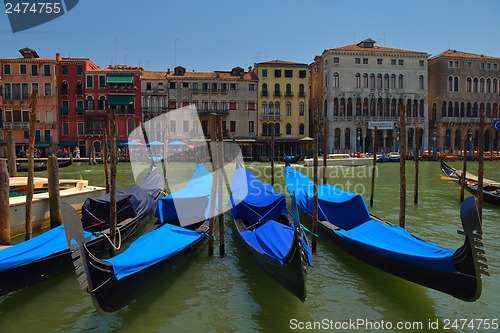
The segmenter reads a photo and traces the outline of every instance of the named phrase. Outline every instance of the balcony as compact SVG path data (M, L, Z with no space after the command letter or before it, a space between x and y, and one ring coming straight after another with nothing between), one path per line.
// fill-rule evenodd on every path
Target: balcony
M478 117L442 117L440 122L442 123L451 124L479 124L480 122L480 118ZM493 122L497 119L491 118L485 118L485 124L493 124Z
M29 127L29 122L3 122L3 128L6 129L28 129Z
M298 95L298 97L302 97L302 98L306 97L306 93L304 92L299 92Z
M285 97L293 97L293 93L291 92L286 92L285 95Z
M139 89L135 86L131 84L108 84L107 87L109 91L118 92L133 92L138 90Z
M261 92L261 96L263 97L267 97L268 96L268 92L269 91L265 90Z
M282 121L281 114L261 114L261 120L265 120L270 121L270 120L275 121Z
M220 115L227 115L229 114L229 110L205 110L201 109L203 110L198 110L198 114L203 115L215 114Z
M281 92L279 91L274 91L274 92L273 96L276 97L281 97Z

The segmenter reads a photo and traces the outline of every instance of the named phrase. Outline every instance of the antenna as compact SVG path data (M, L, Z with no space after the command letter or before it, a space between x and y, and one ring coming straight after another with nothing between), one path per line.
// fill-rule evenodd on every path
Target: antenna
M128 49L128 47L124 47L124 65L127 65L128 53L126 52Z
M260 56L261 52L259 50L257 53L257 63L261 62L260 61Z
M175 68L177 66L176 53L177 43L178 39L176 37L174 40L174 64Z
M116 34L115 37L115 51L114 58L112 58L116 60L117 58L117 52L118 38ZM113 62L112 60L112 64L113 66Z

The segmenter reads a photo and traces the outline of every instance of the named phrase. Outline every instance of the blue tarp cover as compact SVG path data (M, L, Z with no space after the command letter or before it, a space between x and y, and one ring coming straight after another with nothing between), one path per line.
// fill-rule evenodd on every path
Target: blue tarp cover
M210 207L209 202L212 184L212 175L203 164L198 163L192 177L183 189L159 199L156 211L156 217L162 222L179 220L181 226L185 226L194 223L206 220L209 216Z
M231 188L232 196L232 214L234 219L246 219L249 223L263 221L279 216L288 212L285 195L275 191L271 185L262 183L253 173L243 168L237 168L235 172Z
M205 235L190 230L168 224L164 224L163 226L140 237L135 241L122 253L110 259L105 260L113 265L114 272L117 279L121 279L131 274L138 272L167 258L181 251L195 242Z
M254 230L248 230L240 233L241 237L254 248L260 252L278 261L284 265L286 256L292 245L294 234L293 228L272 220L268 220L265 224Z
M354 193L346 192L330 185L322 186L318 184L318 219L327 221L339 227L339 228L348 230L371 219L369 212L361 195ZM308 177L289 166L286 166L286 184L289 194L296 193L297 204L300 210L312 215L314 191L314 184Z
M408 262L412 264L436 270L452 273L456 271L453 260L453 255L456 250L449 250L417 238L412 235L403 228L393 225L388 225L372 220L367 222L348 231L343 230L335 231L341 237L362 247L380 255L393 258L402 262Z
M129 189L119 189L116 194L117 202L117 221L120 222L128 218L131 218L145 213L153 209L156 204L155 199L164 186L164 182L163 177L156 167L152 167L144 178L133 187ZM97 198L87 198L82 207L82 221L85 227L94 224L100 224L101 221L109 222L110 214L110 193Z
M371 219L364 200L360 195L343 191L332 186L318 186L318 211L319 219L328 221L343 230L335 232L340 236L375 253L401 261L409 262L420 266L448 272L455 272L452 256L456 250L449 250L417 238L408 233L404 228L392 225L386 225ZM312 215L313 199L313 182L303 174L290 167L286 167L286 182L289 193L295 192L297 197L297 204L302 211Z
M0 251L0 272L1 272L36 261L54 254L68 249L66 238L63 226L59 226L31 239L4 249ZM85 237L95 238L95 236L89 232L85 232Z

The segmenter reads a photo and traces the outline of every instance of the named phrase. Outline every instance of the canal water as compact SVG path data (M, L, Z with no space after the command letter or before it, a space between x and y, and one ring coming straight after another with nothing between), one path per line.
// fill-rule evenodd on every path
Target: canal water
M206 251L177 273L159 284L151 286L150 291L117 313L103 317L94 309L90 297L78 288L74 271L33 287L0 298L0 332L271 332L315 332L319 331L342 332L499 332L500 305L500 208L485 203L483 213L484 242L491 276L483 278L483 294L478 301L471 303L464 302L447 295L406 281L385 273L347 255L323 238L319 238L313 266L309 271L307 284L308 298L306 302L301 302L265 273L252 258L237 242L232 228L227 228L226 241L226 256L219 258L217 242L214 257L209 258ZM406 224L409 231L422 238L448 248L457 248L464 240L455 231L461 228L459 213L459 186L452 182L440 180L441 173L438 162L420 162L419 205L413 204L414 163L410 160L407 165L407 197ZM397 224L399 215L399 163L386 163L378 165L373 208L369 207L373 214ZM327 171L330 183L362 194L369 203L371 181L368 167L347 168L329 167ZM102 166L90 166L85 163L76 163L69 167L59 170L61 178L78 178L89 179L91 185L104 185ZM118 187L129 187L134 184L130 164L119 163ZM270 181L269 164L246 163L262 181ZM500 180L500 162L486 162L485 178ZM275 170L276 188L284 191L284 165L278 163ZM477 162L468 164L468 171L477 174ZM298 169L312 176L311 169L296 165ZM462 162L450 162L456 168L462 168Z

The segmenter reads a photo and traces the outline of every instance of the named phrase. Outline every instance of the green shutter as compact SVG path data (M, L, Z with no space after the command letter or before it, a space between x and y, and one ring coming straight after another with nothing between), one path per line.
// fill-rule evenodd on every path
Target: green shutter
M106 83L109 84L129 84L133 83L134 76L128 75L107 75Z
M133 105L134 101L134 95L109 95L108 98L108 105L112 106L115 105Z

